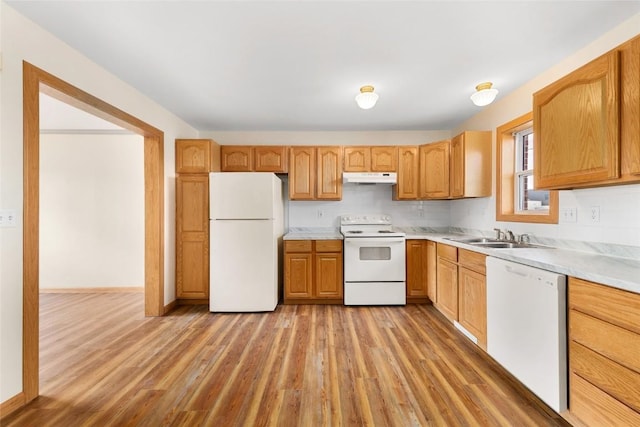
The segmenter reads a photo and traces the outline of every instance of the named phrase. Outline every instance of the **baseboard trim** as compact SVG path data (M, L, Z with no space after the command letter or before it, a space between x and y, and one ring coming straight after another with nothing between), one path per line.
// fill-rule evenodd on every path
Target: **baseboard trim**
M38 291L41 293L125 293L129 292L134 293L144 293L145 287L97 287L95 288L42 288Z
M175 300L164 306L163 315L165 315L167 314L176 308L177 304L177 300Z
M1 403L0 404L0 420L26 405L26 401L24 392L21 392L13 397Z

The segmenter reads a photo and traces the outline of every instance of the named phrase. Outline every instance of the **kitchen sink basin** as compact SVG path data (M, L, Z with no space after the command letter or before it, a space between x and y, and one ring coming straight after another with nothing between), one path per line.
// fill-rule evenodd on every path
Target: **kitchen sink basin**
M489 238L484 238L478 237L476 238L447 238L445 239L450 240L462 243L473 244L478 244L497 243L501 241L495 239Z
M469 243L472 245L480 247L501 249L500 248L508 249L519 248L543 248L543 246L536 245L527 243L509 242L497 241L493 241L491 242L483 243L477 242L479 243Z

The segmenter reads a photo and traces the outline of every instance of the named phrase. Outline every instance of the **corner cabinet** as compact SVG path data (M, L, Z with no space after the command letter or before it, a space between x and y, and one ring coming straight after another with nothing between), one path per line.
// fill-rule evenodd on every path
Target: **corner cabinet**
M304 240L298 241L286 240L284 244L284 300L286 304L330 303L341 304L343 300L343 252L341 240Z
M451 140L450 161L450 198L457 198L486 197L491 196L492 187L492 131L465 131Z
M534 127L534 176L536 189L563 189L640 182L640 90L640 35L535 93L533 99Z
M429 199L439 199L448 198L450 194L450 140L443 141L420 146L420 198Z
M406 241L406 293L407 303L423 303L428 301L428 271L427 240L416 240L410 239Z
M640 342L640 295L575 278L570 277L568 294L569 352L569 411L571 416L579 419L580 425L595 426L640 426Z
M419 155L417 146L400 146L398 149L398 159L397 182L394 195L397 200L416 200L419 196L418 192L420 163Z
M290 148L289 161L289 199L294 200L341 200L342 196L342 147L306 147L298 146Z

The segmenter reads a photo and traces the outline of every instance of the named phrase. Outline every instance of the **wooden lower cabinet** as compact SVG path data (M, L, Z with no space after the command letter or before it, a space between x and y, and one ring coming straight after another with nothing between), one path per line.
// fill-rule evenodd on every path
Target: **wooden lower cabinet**
M343 257L341 240L305 240L299 241L291 240L284 242L284 302L292 304L301 303L332 303L341 304L343 300Z
M457 320L458 316L458 272L456 263L443 258L439 257L437 267L437 294L438 296L436 306L446 317L453 321Z
M437 301L437 246L436 242L432 241L427 241L426 245L427 247L427 295L430 301L435 304Z
M438 243L436 247L437 266L436 289L436 298L435 307L451 321L456 321L477 339L477 345L486 350L487 339L486 312L486 255L444 244Z
M570 416L577 418L582 424L589 426L635 426L640 424L640 295L571 277L569 281L569 406Z
M203 300L209 299L209 175L179 175L176 180L176 299L181 300Z
M406 241L406 293L407 303L423 303L428 301L428 273L427 240L415 240L411 239Z

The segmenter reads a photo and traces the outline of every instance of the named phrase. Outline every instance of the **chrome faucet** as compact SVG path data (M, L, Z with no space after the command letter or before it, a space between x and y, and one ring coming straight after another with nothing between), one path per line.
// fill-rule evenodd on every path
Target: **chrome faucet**
M525 233L519 236L519 243L524 243L529 244L530 242L530 235L526 233Z
M496 239L499 240L503 240L505 236L505 235L499 228L495 228L493 229L496 233Z
M505 237L507 241L511 242L515 242L515 237L512 231L508 230L506 230L505 233Z

